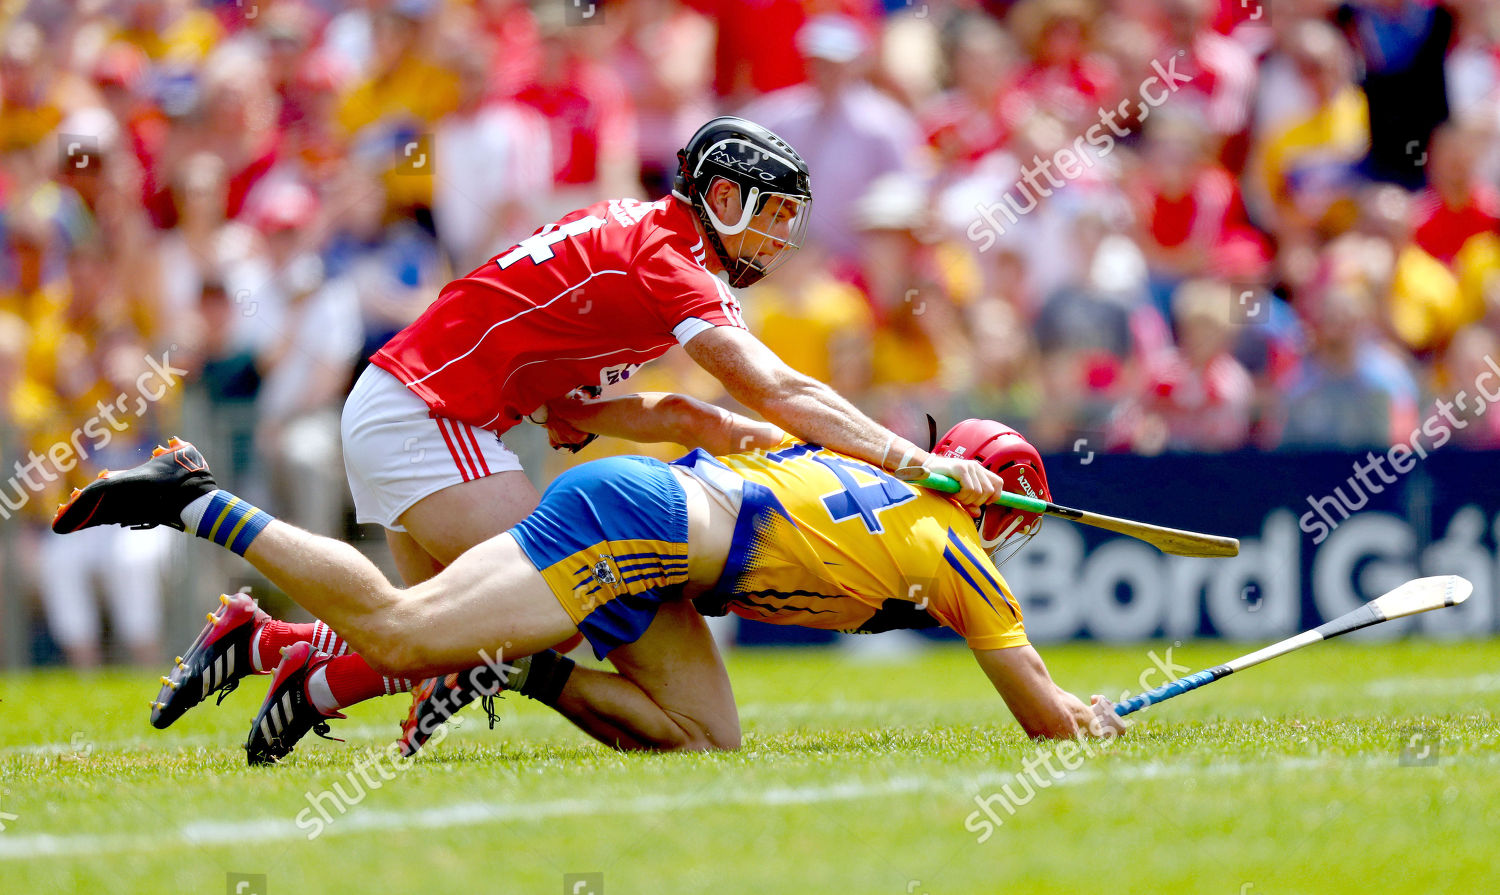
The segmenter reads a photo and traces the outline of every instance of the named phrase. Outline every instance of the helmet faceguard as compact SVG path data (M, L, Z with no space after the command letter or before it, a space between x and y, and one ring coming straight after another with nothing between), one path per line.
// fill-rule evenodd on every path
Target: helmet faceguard
M1050 501L1051 495L1040 453L1014 429L992 420L969 419L951 428L933 447L934 455L972 459L1000 477L1006 491ZM998 566L1010 558L1035 535L1041 524L1043 515L993 504L984 508L977 523L982 547Z
M705 124L679 153L679 169L674 185L674 195L692 205L707 234L709 242L728 275L731 287L751 286L787 260L802 244L809 221L811 197L807 166L795 150L770 131L744 119L724 115ZM716 182L726 180L737 187L741 213L735 221L722 220L707 199ZM724 239L739 237L738 251L730 254Z

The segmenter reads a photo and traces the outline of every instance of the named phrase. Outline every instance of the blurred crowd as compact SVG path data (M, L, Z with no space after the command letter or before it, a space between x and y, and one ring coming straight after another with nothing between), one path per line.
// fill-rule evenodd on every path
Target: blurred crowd
M925 443L924 412L944 423L975 414L1007 420L1047 450L1184 451L1376 448L1408 440L1448 397L1500 366L1500 6L1485 0L1019 0L808 0L29 0L6 0L0 6L0 421L5 457L38 458L0 488L1 515L40 526L65 490L181 427L186 393L204 395L217 443L232 446L223 474L259 503L307 528L336 534L345 519L337 420L343 396L366 356L434 299L439 288L560 214L605 197L665 195L684 140L712 114L741 113L779 132L809 161L814 198L810 243L775 276L741 296L752 328L791 364L834 385L894 428ZM153 551L100 533L95 550L58 552L48 538L34 554L56 641L81 665L96 660L99 623L84 607L94 584L150 607ZM717 385L676 352L629 383L722 398ZM1500 447L1500 418L1464 407L1452 439L1463 447ZM119 615L114 630L142 656L154 653L155 628Z

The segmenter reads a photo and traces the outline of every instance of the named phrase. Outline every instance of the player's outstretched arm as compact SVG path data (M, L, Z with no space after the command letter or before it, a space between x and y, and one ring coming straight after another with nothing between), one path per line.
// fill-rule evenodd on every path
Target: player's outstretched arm
M639 393L610 398L595 399L568 397L548 403L547 425L555 440L560 437L566 442L568 433L554 431L554 427L567 426L583 432L622 438L641 443L672 442L691 449L700 447L714 455L775 447L786 435L776 425L754 420L690 397L672 393Z
M942 472L958 480L962 488L955 498L973 508L987 502L1002 486L999 478L974 461L935 457L884 428L823 382L795 371L752 335L738 328L721 326L706 330L688 341L684 349L701 366L720 380L731 396L796 437L894 471L903 467L922 467L931 472Z
M1079 698L1056 686L1035 647L1027 645L1000 649L973 651L977 661L1028 735L1053 739L1072 738L1084 731L1094 736L1115 736L1125 731L1124 720L1115 716L1107 700L1100 696L1094 696L1092 705L1085 705Z

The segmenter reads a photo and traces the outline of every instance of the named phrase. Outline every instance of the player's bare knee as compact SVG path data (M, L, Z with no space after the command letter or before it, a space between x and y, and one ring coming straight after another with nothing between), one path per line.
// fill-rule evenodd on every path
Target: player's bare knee
M418 645L413 642L410 629L393 620L390 615L385 615L372 622L363 643L357 644L361 655L374 671L381 674L396 676L411 672L420 667Z
M705 750L722 751L735 751L742 747L742 733L738 720L737 713L732 713L729 718L721 720L717 723L711 723L701 726L704 738L708 744Z
M361 648L361 653L372 668L383 674L397 675L410 674L427 667L429 652L419 633L432 629L424 620L424 600L419 587L405 590L392 588L389 597L382 608L369 616L366 628L367 645Z
M661 747L668 751L731 751L738 750L742 743L741 733L737 724L731 727L714 727L692 723L675 725L671 741Z
M715 751L718 747L705 735L699 733L680 731L681 736L672 736L657 743L656 747L659 751L670 752L698 752Z
M360 654L375 672L382 675L397 676L403 671L404 650L398 642L389 641L384 638L379 638L371 641L359 650Z
M710 750L717 751L738 751L742 745L742 737L740 731L737 729L731 732L715 732L710 741Z

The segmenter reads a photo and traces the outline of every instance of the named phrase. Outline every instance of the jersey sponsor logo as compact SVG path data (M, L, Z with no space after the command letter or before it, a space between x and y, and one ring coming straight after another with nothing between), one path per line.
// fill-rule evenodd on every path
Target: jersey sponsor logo
M617 384L629 379L642 365L638 363L627 363L608 366L600 369L600 388Z

